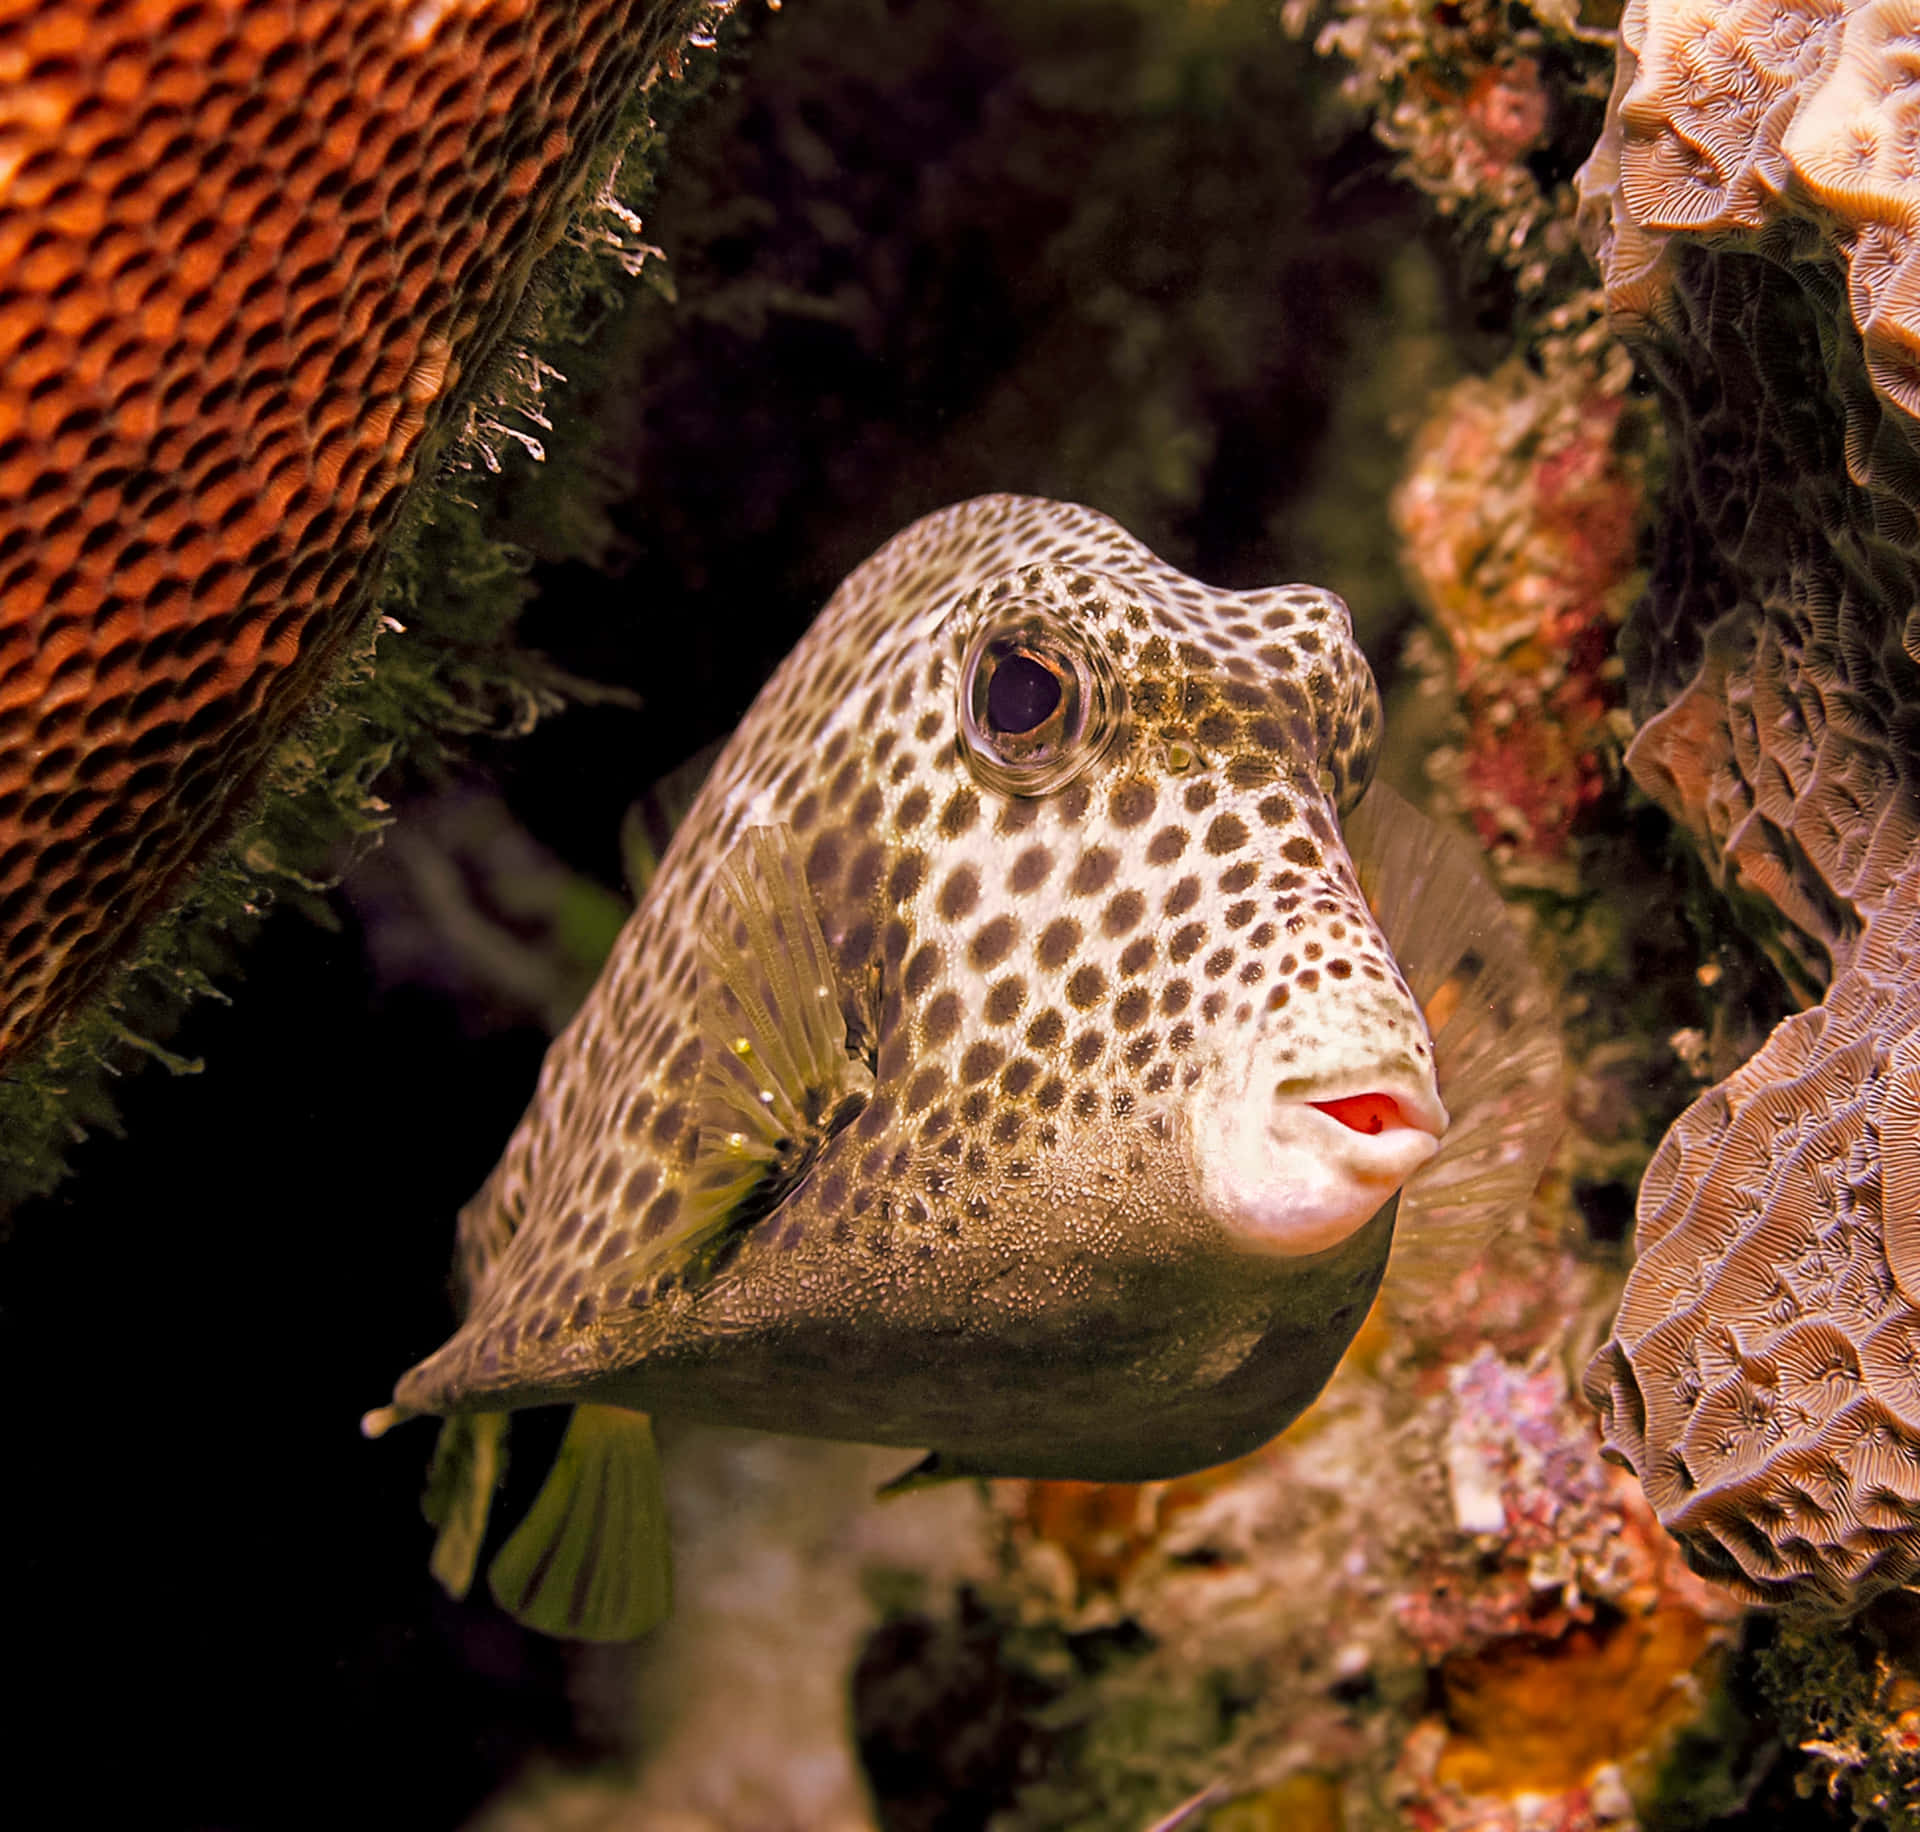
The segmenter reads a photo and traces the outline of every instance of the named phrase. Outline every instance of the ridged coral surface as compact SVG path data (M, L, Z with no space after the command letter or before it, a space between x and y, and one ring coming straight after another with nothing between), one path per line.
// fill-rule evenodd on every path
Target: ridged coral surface
M534 259L556 239L583 176L670 37L701 9L685 0L423 0L411 7L374 0L0 0L0 1058L31 1044L80 1000L249 798L266 755L319 685L364 611L401 504L511 323Z
M1610 1437L1697 1563L1752 1599L1848 1607L1920 1573L1920 873L1920 379L1920 248L1920 75L1911 56L1915 6L1680 5L1634 0L1623 21L1620 69L1604 135L1582 178L1583 207L1615 317L1662 388L1676 472L1650 584L1623 641L1639 732L1628 761L1639 782L1693 833L1715 875L1772 906L1777 954L1825 1004L1787 1020L1752 1061L1688 1110L1663 1145L1640 1190L1638 1255L1615 1331L1587 1376Z

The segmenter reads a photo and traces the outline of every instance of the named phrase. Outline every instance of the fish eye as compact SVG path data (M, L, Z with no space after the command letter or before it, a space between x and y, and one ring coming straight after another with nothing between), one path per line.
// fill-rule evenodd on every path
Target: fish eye
M1044 658L1016 651L1001 658L989 673L986 700L987 725L997 736L1025 736L1037 730L1061 705L1064 695L1062 679Z
M961 745L976 776L989 787L1013 795L1038 796L1063 787L1109 751L1120 730L1120 687L1102 649L1068 619L1041 608L998 606L999 613L975 633L963 659L959 684Z

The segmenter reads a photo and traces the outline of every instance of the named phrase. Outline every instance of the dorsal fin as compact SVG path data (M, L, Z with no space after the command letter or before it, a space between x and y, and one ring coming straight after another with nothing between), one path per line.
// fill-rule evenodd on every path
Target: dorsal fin
M576 1406L552 1468L530 1511L492 1562L488 1582L498 1604L525 1625L547 1634L593 1642L637 1639L663 1619L670 1605L670 1551L659 1463L647 1415L594 1404Z
M1342 824L1362 891L1433 1034L1439 1092L1453 1119L1438 1155L1410 1178L1401 1195L1392 1260L1384 1289L1390 1302L1403 1307L1452 1282L1501 1223L1525 1208L1564 1125L1562 1053L1551 1000L1513 921L1469 840L1430 819L1378 782Z
M621 824L620 849L628 885L636 904L644 899L656 877L669 846L730 739L723 737L710 742L656 782L628 807Z

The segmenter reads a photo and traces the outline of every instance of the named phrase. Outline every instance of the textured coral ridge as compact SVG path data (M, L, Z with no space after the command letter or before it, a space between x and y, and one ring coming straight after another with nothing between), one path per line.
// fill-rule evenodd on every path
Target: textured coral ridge
M518 308L532 262L556 237L581 179L664 46L698 9L687 0L308 1L0 0L0 1057L33 1042L80 1000L246 800L266 754L322 680L365 608L401 503Z
M1610 1437L1698 1564L1752 1599L1847 1607L1920 1574L1920 910L1920 616L1920 368L1909 242L1920 213L1920 84L1913 8L1630 6L1608 128L1582 179L1585 213L1616 319L1662 387L1676 469L1649 588L1625 633L1631 703L1643 724L1628 761L1640 782L1695 834L1711 868L1778 912L1778 948L1826 1001L1784 1023L1754 1060L1688 1110L1657 1154L1639 1196L1639 1252L1614 1335L1587 1375Z

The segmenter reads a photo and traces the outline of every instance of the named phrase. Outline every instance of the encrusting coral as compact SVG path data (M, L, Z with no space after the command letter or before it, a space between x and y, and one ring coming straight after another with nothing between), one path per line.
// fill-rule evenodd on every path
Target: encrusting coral
M410 9L346 0L301 7L7 0L0 13L0 817L0 1052L12 1069L89 996L258 794L267 761L350 653L402 514L481 399L524 306L532 267L559 238L651 72L711 10L696 0L601 0L568 9L520 0L431 0Z
M1584 227L1602 267L1613 317L1661 388L1675 468L1649 586L1624 635L1631 707L1642 726L1627 760L1639 783L1694 835L1713 873L1771 918L1775 950L1825 1001L1783 1022L1757 1057L1689 1108L1656 1155L1639 1196L1638 1255L1613 1336L1587 1374L1609 1437L1698 1566L1750 1599L1848 1609L1920 1577L1920 874L1920 371L1920 314L1913 306L1920 108L1907 6L1684 5L1634 0L1622 22L1619 71L1603 137L1582 177Z

